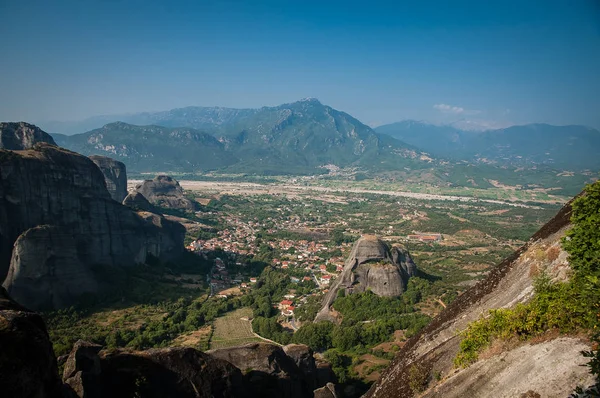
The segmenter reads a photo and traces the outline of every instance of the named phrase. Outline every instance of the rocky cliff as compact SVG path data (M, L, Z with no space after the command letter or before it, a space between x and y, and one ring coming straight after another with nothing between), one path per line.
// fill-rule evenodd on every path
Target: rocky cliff
M0 125L0 149L15 150L20 150L31 149L36 143L43 142L53 145L56 145L54 139L48 134L36 126L24 122L14 123L8 123L2 122Z
M0 396L7 397L58 398L63 396L63 390L62 383L59 377L57 364L44 322L40 315L32 312L12 300L4 289L0 287Z
M106 186L112 198L116 201L120 203L124 200L127 195L127 177L125 164L119 161L117 161L108 157L96 155L93 155L89 157L101 170L105 178Z
M248 391L249 396L299 398L312 396L313 391L316 387L316 367L312 351L307 346L301 345L289 346L288 351L292 356L286 354L285 348L266 343L256 343L243 346L218 349L206 352L212 356L226 361L238 367L243 371L246 384L252 389Z
M316 321L327 320L333 320L329 309L337 296L338 290L343 289L348 294L358 292L363 292L368 289L380 296L398 296L404 292L409 278L416 275L416 266L408 251L399 245L395 245L390 248L386 243L374 236L365 235L356 242L349 256L346 261L342 272L325 296L322 308L316 316Z
M136 186L136 191L140 193L152 204L164 207L186 210L196 210L197 204L184 196L184 192L178 181L169 176L164 175L160 175L151 180L146 180L142 183Z
M466 329L467 325L496 308L510 308L531 298L534 292L532 279L543 271L555 282L566 281L570 270L566 253L561 246L561 239L570 225L571 206L567 204L558 214L532 237L529 242L491 271L486 278L457 298L419 334L410 339L400 350L391 364L369 391L367 397L412 397L415 393L415 382L420 383L426 390L418 396L425 397L521 397L567 397L577 385L591 385L594 379L583 364L587 361L579 352L589 349L589 343L577 336L549 336L536 343L525 343L510 347L497 347L477 362L465 369L455 369L453 361L459 350L461 338L459 333Z
M104 176L96 165L87 157L40 142L33 149L21 151L0 151L0 280L8 275L3 285L16 300L36 310L42 302L53 306L71 302L73 296L83 290L94 291L94 284L90 282L89 271L91 265L129 266L138 263L144 263L148 253L163 259L172 259L182 253L185 230L181 225L155 215L139 214L113 200L106 188Z

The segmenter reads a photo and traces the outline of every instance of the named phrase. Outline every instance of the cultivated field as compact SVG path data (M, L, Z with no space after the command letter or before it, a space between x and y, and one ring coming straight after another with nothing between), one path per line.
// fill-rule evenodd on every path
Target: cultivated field
M252 316L252 310L249 308L241 308L216 319L213 324L214 330L210 343L210 348L213 349L241 345L254 342L259 342L263 340L255 336L252 331L250 319Z

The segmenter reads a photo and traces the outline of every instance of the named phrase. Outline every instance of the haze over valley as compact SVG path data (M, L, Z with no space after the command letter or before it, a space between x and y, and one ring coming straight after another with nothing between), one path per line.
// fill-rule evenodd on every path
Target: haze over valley
M8 2L2 5L0 103L0 396L33 398L116 397L283 397L287 398L422 397L595 397L599 395L600 215L600 79L600 8L593 2L507 2L397 3L230 1Z

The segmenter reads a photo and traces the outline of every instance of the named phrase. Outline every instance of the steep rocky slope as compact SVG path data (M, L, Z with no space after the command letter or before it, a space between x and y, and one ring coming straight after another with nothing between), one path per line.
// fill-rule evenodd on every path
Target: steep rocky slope
M182 253L185 230L181 225L155 215L138 214L112 199L106 188L104 175L89 158L45 143L37 143L33 149L22 151L0 151L0 280L7 276L3 285L16 300L37 310L41 304L56 308L67 304L82 290L93 292L95 285L90 282L89 271L92 265L128 266L145 262L148 253L163 259L172 259Z
M33 125L24 122L14 123L11 122L7 123L0 123L0 149L15 150L20 150L31 149L37 142L45 142L52 145L56 145L55 141L50 135Z
M105 156L93 155L89 157L101 170L105 178L106 186L112 198L116 201L120 203L124 200L127 195L127 177L125 164Z
M581 365L586 362L579 352L590 344L576 337L549 338L540 344L530 343L518 346L512 350L508 347L497 349L502 353L495 355L492 350L486 359L482 359L466 369L454 369L453 359L459 351L460 337L458 333L465 329L469 323L488 313L489 309L513 307L517 303L527 301L533 294L533 281L535 276L544 271L556 282L565 280L570 272L566 254L561 247L560 240L569 226L571 208L569 203L531 238L529 242L491 271L489 276L460 296L419 334L408 341L379 380L369 391L368 397L412 397L415 374L421 374L429 389L421 396L465 397L514 397L531 390L545 397L565 397L579 384L591 384L592 380L587 368Z
M184 192L178 181L169 176L163 175L159 175L151 180L146 180L142 183L137 185L135 190L143 195L150 203L169 208L188 210L194 210L197 208L197 204L184 196Z
M331 320L330 308L340 289L344 289L346 293L363 292L368 289L380 296L399 296L405 291L408 279L416 274L416 266L407 250L399 246L393 246L389 248L387 244L374 236L365 235L357 241L345 263L343 271L324 298L322 308L317 315L315 321Z

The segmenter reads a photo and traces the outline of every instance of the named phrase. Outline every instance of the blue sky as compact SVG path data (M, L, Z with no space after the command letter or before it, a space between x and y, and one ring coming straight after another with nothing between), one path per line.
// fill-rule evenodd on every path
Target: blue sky
M560 124L585 124L600 129L600 3L596 1L413 1L227 1L81 0L0 0L0 120L76 120L95 115L161 110L191 105L238 107L272 106L312 96L369 124L383 124L408 118L446 124L460 120L491 126L537 122Z

